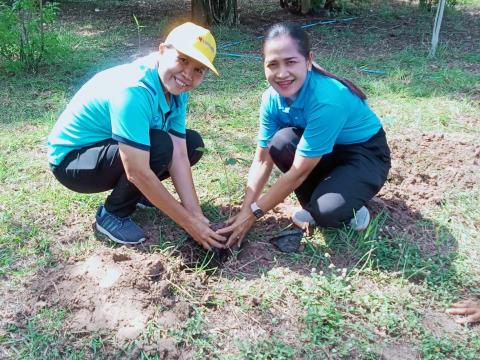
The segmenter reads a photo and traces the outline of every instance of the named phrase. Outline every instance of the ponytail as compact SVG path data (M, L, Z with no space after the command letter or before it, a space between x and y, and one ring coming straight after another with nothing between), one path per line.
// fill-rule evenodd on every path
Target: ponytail
M340 82L344 85L353 93L359 97L361 99L366 101L367 97L363 91L349 80L338 76L334 74L329 72L320 66L315 62L313 62L312 65L313 71L315 71L323 75L334 79Z

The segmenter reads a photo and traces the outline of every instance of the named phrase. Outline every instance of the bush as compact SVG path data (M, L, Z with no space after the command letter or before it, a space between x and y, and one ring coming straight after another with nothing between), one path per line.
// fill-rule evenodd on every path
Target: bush
M419 0L419 7L428 11L431 11L433 6L438 4L439 0ZM446 6L450 7L454 7L457 3L457 0L446 0Z
M32 72L37 72L41 65L51 63L59 55L64 52L57 33L52 29L57 16L58 7L56 3L51 3L43 4L43 0L16 0L6 3L0 4L0 59L4 67L10 71L26 70Z

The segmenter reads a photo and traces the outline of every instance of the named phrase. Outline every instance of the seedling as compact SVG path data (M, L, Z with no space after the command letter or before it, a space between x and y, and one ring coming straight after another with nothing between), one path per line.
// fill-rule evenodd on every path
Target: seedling
M137 29L138 43L138 49L140 49L141 40L140 35L141 29L147 27L145 26L140 24L136 16L133 14L134 21Z
M225 151L220 150L216 149L210 150L204 147L199 147L195 150L205 153L211 152L215 154L220 160L221 164L223 164L223 171L225 179L227 189L228 197L228 204L232 204L233 200L232 199L232 192L230 180L227 168L228 165L234 165L240 162L249 162L243 158L231 157L226 157ZM232 208L229 209L228 218L231 218Z

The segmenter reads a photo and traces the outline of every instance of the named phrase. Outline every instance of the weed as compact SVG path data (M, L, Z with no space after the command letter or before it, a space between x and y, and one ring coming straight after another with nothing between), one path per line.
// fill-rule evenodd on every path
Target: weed
M214 341L213 337L204 331L203 326L203 314L202 310L197 308L181 329L177 331L170 331L169 335L176 339L177 343L181 345L191 346L195 348L194 359L201 359L215 352Z
M293 359L295 354L297 353L297 350L285 344L281 341L277 339L266 339L253 343L240 343L240 354L242 359L255 360L268 360L273 359L284 360Z
M437 337L430 334L425 334L422 339L421 348L423 358L427 360L452 359L472 360L477 359L480 349L478 346L475 348L469 347L466 342L451 339L447 337ZM476 340L478 345L478 337L477 335ZM475 337L471 340L475 341Z
M145 28L145 26L140 24L136 16L133 13L133 17L135 24L137 32L138 40L138 48L140 51L140 46L141 42L140 33L142 28Z

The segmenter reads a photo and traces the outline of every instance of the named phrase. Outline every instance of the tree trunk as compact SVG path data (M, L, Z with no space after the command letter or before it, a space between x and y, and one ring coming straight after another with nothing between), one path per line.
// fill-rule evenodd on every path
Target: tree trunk
M195 23L199 25L204 26L208 25L208 0L191 0L191 13L192 21Z
M232 26L237 25L238 21L237 0L191 0L192 21L200 25L210 25L219 24Z
M304 15L308 14L311 11L312 7L311 0L301 0L301 13Z
M326 10L331 11L333 10L334 1L336 0L326 0L323 8Z

